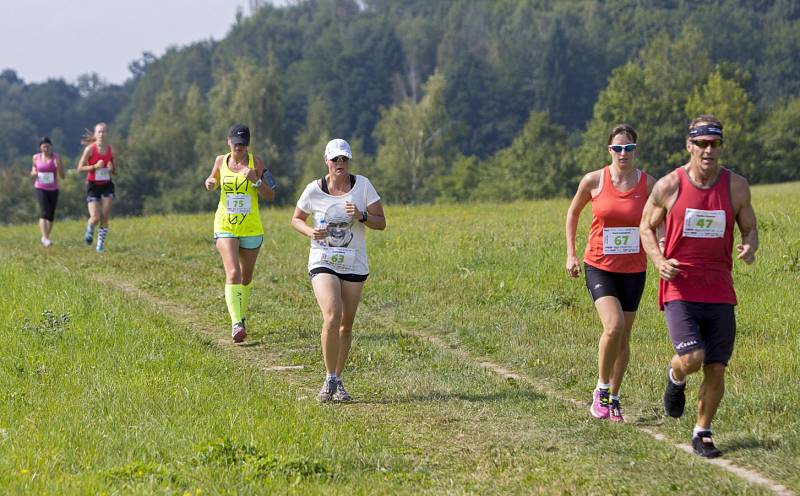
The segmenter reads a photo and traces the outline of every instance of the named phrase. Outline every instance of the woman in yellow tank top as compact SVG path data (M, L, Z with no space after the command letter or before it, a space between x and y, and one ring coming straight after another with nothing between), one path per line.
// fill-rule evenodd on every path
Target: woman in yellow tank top
M226 275L225 297L232 324L231 337L236 344L242 342L246 338L245 317L246 309L250 294L254 269L264 233L258 206L258 195L268 200L273 200L275 186L261 158L248 153L250 134L249 128L241 123L230 127L228 135L229 153L217 156L211 173L205 182L205 188L210 191L220 187L220 199L214 220L214 239L221 256ZM266 173L270 180L261 180Z

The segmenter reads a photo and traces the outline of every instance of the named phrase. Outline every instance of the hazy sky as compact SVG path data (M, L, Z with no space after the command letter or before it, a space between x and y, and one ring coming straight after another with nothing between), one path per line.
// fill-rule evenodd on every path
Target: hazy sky
M245 16L250 14L248 0L0 0L0 71L11 68L28 83L61 77L73 83L79 74L96 72L109 83L121 83L130 76L127 64L141 57L143 51L149 51L160 57L169 46L179 46L211 38L218 40L225 36L234 22L237 7L242 6Z

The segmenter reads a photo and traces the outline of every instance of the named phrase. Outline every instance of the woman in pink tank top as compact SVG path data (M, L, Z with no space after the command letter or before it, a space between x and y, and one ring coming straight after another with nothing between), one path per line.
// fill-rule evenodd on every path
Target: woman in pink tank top
M54 220L54 216L58 198L58 178L64 178L64 169L59 156L53 152L53 146L50 137L41 137L39 146L40 152L32 156L32 166L30 175L36 178L34 185L38 204L40 209L39 224L41 235L41 242L44 247L49 247L52 243L50 236Z
M624 421L621 411L619 392L630 355L629 340L646 279L646 258L639 241L639 225L643 208L655 182L653 178L635 167L637 133L630 125L621 124L613 128L608 138L608 150L611 160L610 165L588 173L583 177L568 210L566 220L566 239L567 249L566 272L571 277L579 277L581 269L576 250L576 233L580 213L587 204L592 204L592 222L584 257L586 285L602 324L603 329L598 346L598 379L589 413L594 417L619 422Z

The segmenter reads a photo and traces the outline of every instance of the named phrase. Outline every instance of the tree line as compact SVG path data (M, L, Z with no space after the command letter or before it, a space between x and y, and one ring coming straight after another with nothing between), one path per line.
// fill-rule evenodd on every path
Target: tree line
M35 218L34 196L19 193L39 136L50 135L69 164L78 156L80 131L100 121L109 122L119 165L117 214L207 211L217 200L201 190L215 155L225 151L226 128L236 121L249 124L252 133L251 149L262 156L280 184L279 202L291 204L307 182L323 174L322 149L329 138L342 136L354 145L354 170L370 177L388 203L508 201L569 195L584 172L607 164L606 137L612 125L626 121L639 131L638 165L658 177L687 160L683 145L688 121L698 113L714 113L725 123L726 165L746 175L752 183L800 180L800 4L789 0L687 2L674 0L547 1L535 0L461 0L434 2L423 0L307 0L279 7L251 1L251 13L238 16L220 40L170 48L161 58L146 54L130 64L131 78L123 85L106 85L95 75L82 76L75 85L58 80L26 85L11 69L0 73L0 220L25 221ZM80 179L71 175L63 186L77 201L62 199L65 215L83 215Z

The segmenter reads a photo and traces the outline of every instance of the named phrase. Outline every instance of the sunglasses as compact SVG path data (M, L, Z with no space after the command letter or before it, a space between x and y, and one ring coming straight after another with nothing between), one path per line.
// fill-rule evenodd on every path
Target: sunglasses
M339 163L344 162L348 162L349 160L349 158L345 156L338 156L331 159L329 159L333 162Z
M622 153L623 150L628 153L629 153L633 152L636 148L637 145L633 143L628 143L630 144L622 145L609 145L609 149L615 152L616 153Z
M710 145L712 149L719 148L723 143L723 139L715 139L713 140L690 140L692 144L700 148L705 149Z

